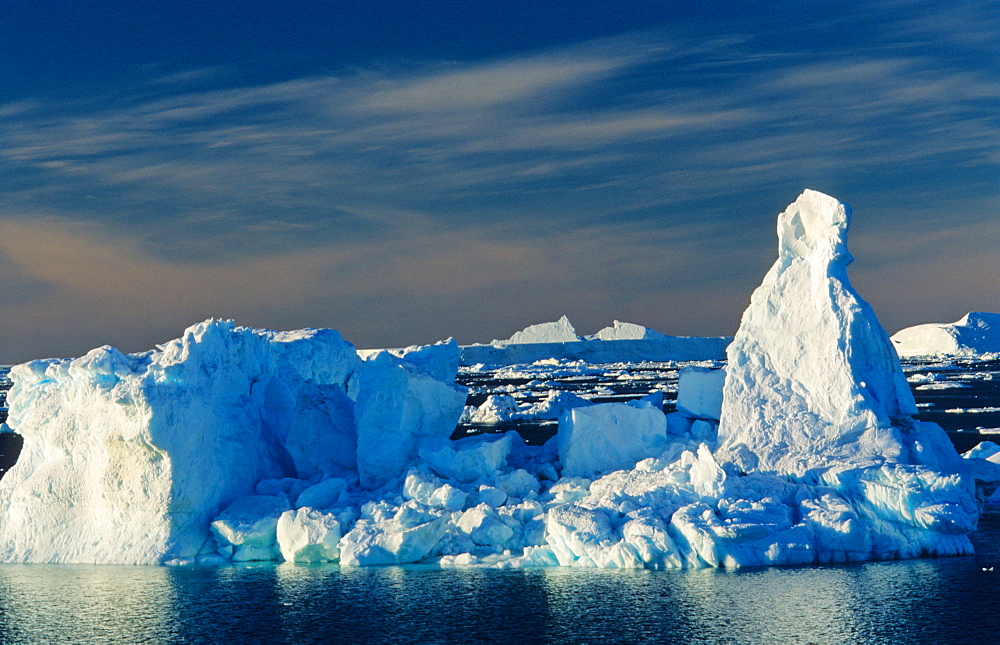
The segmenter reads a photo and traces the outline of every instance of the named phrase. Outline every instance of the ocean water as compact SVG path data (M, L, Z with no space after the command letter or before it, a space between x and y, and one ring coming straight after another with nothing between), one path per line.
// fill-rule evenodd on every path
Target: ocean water
M532 569L341 568L334 565L263 564L251 566L191 567L135 567L67 565L0 565L0 643L609 643L1000 643L996 612L1000 592L1000 514L986 514L976 538L976 556L815 567L774 567L757 569L656 571L642 570Z

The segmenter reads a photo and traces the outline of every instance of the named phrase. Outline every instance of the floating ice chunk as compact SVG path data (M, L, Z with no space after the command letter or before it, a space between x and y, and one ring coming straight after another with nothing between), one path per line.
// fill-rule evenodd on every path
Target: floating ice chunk
M513 529L501 520L495 509L484 503L462 513L457 525L464 533L468 534L473 542L478 545L492 545L505 546L514 535Z
M564 476L590 477L609 471L634 467L637 462L648 457L659 455L666 446L666 418L662 410L645 401L624 403L608 403L570 410L561 417L557 437Z
M532 325L514 334L506 341L493 340L493 344L516 344L549 343L575 342L580 340L574 328L566 316L562 316L558 321Z
M277 522L276 537L281 554L285 561L305 563L335 561L339 559L339 542L341 538L341 527L336 515L305 507L294 510L289 510L282 513Z
M966 383L954 382L935 382L917 386L915 389L919 391L930 390L937 390L960 389L970 388L972 386Z
M557 419L566 411L574 408L590 406L592 402L580 396L564 390L550 390L546 397L529 408L522 416L526 418Z
M431 555L432 551L444 535L448 526L447 517L443 516L414 526L406 526L394 518L388 521L378 522L362 518L340 541L340 564L361 566L403 564L419 562Z
M360 392L356 402L355 413L357 432L357 461L361 484L368 488L376 488L403 474L416 457L418 441L427 438L449 439L462 413L466 397L465 390L454 385L452 381L446 382L438 379L383 350L366 359L360 370Z
M464 483L470 483L477 480L491 480L506 464L512 443L512 436L508 433L503 435L483 435L465 438L455 441L443 440L423 442L418 451L420 458L441 476L448 477Z
M708 419L719 420L721 413L725 370L693 366L683 367L679 372L677 402L678 411L693 419Z
M948 324L923 324L903 329L894 334L891 339L899 356L943 355L964 356L1000 352L1000 313L970 312L954 323Z
M505 394L497 394L495 395L489 395L486 400L471 416L469 421L473 423L484 424L495 424L513 419L517 417L519 413L518 404L516 400L513 396Z
M276 547L276 531L278 520L282 513L289 509L288 500L283 496L255 495L240 498L228 507L211 523L210 527L222 552L231 556L234 561L267 560L275 560L278 554Z
M965 453L963 453L963 457L968 458L974 458L985 459L996 463L1000 463L1000 445L992 441L983 441Z
M983 441L962 455L972 467L974 478L984 497L990 505L1000 504L1000 445L992 441Z
M667 336L652 329L633 323L622 322L614 320L612 326L601 329L592 337L602 341L621 340L633 340L662 339L667 338Z

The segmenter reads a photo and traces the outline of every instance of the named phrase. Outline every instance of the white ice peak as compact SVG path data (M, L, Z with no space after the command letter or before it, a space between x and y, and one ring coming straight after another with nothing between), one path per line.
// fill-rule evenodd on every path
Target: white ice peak
M813 190L807 190L778 217L779 262L786 266L796 259L805 259L818 268L825 266L845 266L854 260L847 249L847 234L851 218L851 208L832 197Z
M727 458L748 468L800 474L830 460L855 460L861 463L886 459L908 461L892 421L916 415L915 405L890 342L870 306L855 291L848 281L846 266L852 259L847 247L850 207L825 194L807 190L778 217L779 257L754 293L728 353L729 362L720 427L720 447Z

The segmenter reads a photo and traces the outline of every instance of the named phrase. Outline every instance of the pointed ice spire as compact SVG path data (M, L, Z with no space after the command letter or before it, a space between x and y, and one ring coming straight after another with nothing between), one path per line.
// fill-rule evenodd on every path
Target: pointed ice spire
M807 190L778 217L779 257L755 292L728 353L728 363L719 431L719 455L743 469L801 474L829 459L906 461L896 425L907 426L917 409L891 344L870 306L857 294L848 281L846 267L852 260L846 244L851 211L847 205L817 191Z

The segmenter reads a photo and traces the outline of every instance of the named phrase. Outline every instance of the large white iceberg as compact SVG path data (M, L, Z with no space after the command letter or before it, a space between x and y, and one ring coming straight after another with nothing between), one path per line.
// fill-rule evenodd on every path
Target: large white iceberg
M778 217L779 257L753 295L728 354L716 457L733 473L771 473L795 482L823 486L867 520L875 537L875 553L892 543L891 553L960 553L972 549L965 535L975 528L978 515L974 478L938 425L916 421L916 407L890 340L871 309L850 286L845 268L852 259L846 244L851 210L834 198L808 190Z
M848 281L846 266L853 260L846 246L850 215L849 207L822 193L807 191L778 217L779 257L753 295L733 342L729 347L719 431L720 449L727 459L745 465L745 469L801 475L836 462L880 463L885 460L906 459L900 433L913 427L917 408L889 339L869 305L859 297Z
M971 356L1000 352L1000 313L970 312L954 323L948 324L922 324L900 330L890 338L898 354L905 357L916 356L946 355L953 356Z
M457 346L452 342L446 353L432 347L436 360L412 362L385 354L362 363L353 346L332 330L274 332L237 327L230 321L208 321L189 328L182 337L143 354L126 355L111 347L101 347L76 360L37 360L12 368L8 424L25 438L19 462L0 480L0 559L8 561L142 563L191 559L208 548L210 522L216 539L244 553L246 559L256 559L270 547L249 531L258 507L249 502L235 509L229 504L253 494L259 482L284 478L307 485L347 472L371 486L404 473L420 437L450 434L461 412L465 394L453 385L454 371L444 382L431 375L457 363ZM229 506L229 516L218 517Z
M465 404L465 391L454 384L460 349L453 341L402 350L358 352L333 331L269 332L208 320L154 351L129 356L106 346L76 360L37 361L13 368L9 425L25 437L21 458L0 482L0 561L180 563L256 560L339 563L344 566L425 563L443 566L715 567L817 563L967 553L982 497L1000 482L1000 467L985 448L961 460L939 427L914 420L915 406L886 333L846 279L848 208L832 198L809 190L779 216L779 258L753 297L723 370L687 369L680 374L677 412L665 417L658 395L637 402L594 404L569 396L540 403L561 411L558 436L542 446L527 446L516 432L449 440ZM566 342L570 345L629 348L672 338ZM483 416L513 415L509 400L493 399Z

